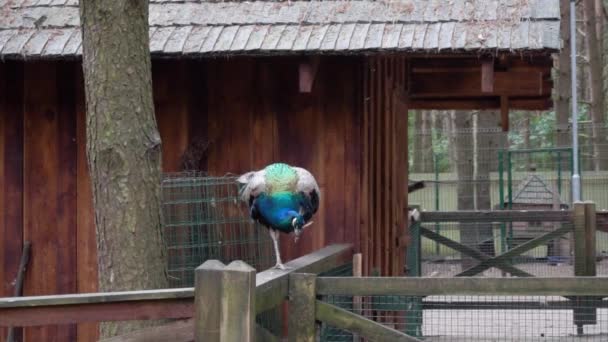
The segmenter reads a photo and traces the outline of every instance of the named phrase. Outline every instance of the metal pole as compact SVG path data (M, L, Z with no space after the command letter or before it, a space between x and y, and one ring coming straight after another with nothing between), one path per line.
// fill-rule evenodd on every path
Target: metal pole
M579 158L578 141L578 121L577 116L578 112L577 93L576 53L577 55L576 46L576 17L575 0L571 0L570 5L570 21L571 55L571 83L572 123L572 149L573 159L572 188L573 202L581 201L580 190Z

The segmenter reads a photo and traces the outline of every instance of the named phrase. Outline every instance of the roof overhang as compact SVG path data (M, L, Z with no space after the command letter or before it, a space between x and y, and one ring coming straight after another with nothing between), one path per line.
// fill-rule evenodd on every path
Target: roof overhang
M412 57L409 64L408 105L409 109L442 109L501 110L503 131L509 130L508 113L510 109L537 110L548 110L553 106L552 96L553 82L551 76L553 61L550 54L540 54L521 56L503 53L496 55L474 56L453 56L449 58L420 58Z
M150 0L149 25L150 49L153 56L174 58L249 55L354 54L404 53L411 54L451 54L472 53L497 54L501 52L517 54L543 53L559 50L559 0L470 0L330 1L252 1ZM0 0L0 57L22 59L77 58L83 53L77 0Z

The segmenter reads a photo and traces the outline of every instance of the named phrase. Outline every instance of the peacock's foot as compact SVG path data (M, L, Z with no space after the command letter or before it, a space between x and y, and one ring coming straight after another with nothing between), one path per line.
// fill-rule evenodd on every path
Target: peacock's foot
M290 267L286 267L285 265L281 263L277 263L274 267L274 268L282 270L287 270L291 269Z

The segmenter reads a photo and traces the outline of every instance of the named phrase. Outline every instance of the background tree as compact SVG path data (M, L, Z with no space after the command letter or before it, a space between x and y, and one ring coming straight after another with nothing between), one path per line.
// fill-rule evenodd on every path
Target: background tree
M160 231L160 203L161 141L155 118L152 95L151 67L148 30L148 0L88 0L80 2L80 12L83 34L83 64L87 109L87 157L92 180L97 238L100 291L161 288L168 287ZM109 323L102 325L101 333L104 337L120 334L151 324L151 322Z
M596 17L599 12L596 8L596 0L584 0L585 26L585 40L587 51L591 101L590 113L592 124L592 136L595 166L595 171L604 170L608 167L608 151L606 148L604 132L603 128L605 123L603 102L604 102L602 71L603 67L602 63L601 46L600 40L598 36L598 27L601 27L602 19Z

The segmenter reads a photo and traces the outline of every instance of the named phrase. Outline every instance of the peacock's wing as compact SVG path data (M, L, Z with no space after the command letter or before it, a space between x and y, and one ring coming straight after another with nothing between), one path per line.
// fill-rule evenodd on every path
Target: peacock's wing
M315 178L309 171L303 168L299 167L292 167L296 172L298 181L296 185L295 192L302 192L309 196L314 190L318 195L320 192L319 187Z
M240 199L251 204L252 199L258 196L262 193L266 191L265 170L261 170L255 171L248 172L240 176L237 181L240 185L239 195Z

